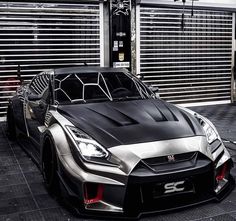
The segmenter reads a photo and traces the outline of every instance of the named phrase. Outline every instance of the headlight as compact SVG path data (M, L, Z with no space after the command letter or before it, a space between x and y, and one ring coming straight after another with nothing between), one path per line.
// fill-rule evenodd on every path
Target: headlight
M216 129L212 123L206 118L198 114L195 114L196 118L198 119L204 130L206 135L207 140L209 144L213 143L215 140L219 139L219 136Z
M70 126L66 126L67 130L69 131L73 138L76 143L76 146L81 155L86 159L95 158L107 158L109 154L105 149L88 135L75 127Z

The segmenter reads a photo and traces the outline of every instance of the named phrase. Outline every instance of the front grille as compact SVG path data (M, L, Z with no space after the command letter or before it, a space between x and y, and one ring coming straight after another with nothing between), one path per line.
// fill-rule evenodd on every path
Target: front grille
M150 166L154 166L162 164L168 163L168 156L162 156L160 157L159 157L144 159L143 162ZM174 155L175 160L174 161L175 163L185 161L191 160L197 153L198 152L188 152L190 153L186 153L178 154Z
M150 212L157 211L163 211L192 205L198 203L206 201L213 198L215 196L214 191L214 173L213 166L212 162L208 159L201 156L197 161L196 165L191 169L187 171L183 170L177 171L175 173L157 174L159 173L153 174L148 177L137 176L138 174L135 170L129 178L124 208L127 215L132 216L136 216L140 213ZM169 193L163 193L167 190L163 187L167 184L173 185L177 182L181 183L182 180L185 183L177 186L180 190L184 186L185 189L181 191L176 191ZM148 170L146 174L151 174Z

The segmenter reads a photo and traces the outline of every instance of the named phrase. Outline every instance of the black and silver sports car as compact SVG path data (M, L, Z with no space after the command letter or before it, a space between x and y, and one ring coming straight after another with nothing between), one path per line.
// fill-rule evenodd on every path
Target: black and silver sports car
M180 208L212 200L220 200L228 194L234 187L234 181L230 173L233 164L229 154L215 128L209 120L190 110L170 104L158 98L153 91L125 69L119 69L92 67L72 67L53 70L41 73L34 77L30 84L21 86L14 97L10 100L7 117L9 133L12 138L17 138L24 148L35 160L41 169L46 186L50 192L57 188L64 197L79 213L84 214L116 215L124 217L137 217L141 214Z

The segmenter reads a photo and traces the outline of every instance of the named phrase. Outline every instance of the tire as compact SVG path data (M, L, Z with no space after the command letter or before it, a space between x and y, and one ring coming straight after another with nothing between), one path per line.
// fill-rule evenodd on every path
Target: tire
M50 138L47 138L43 149L42 164L42 172L45 185L49 193L53 195L58 196L60 191L60 187L59 178L57 172L58 167L57 166L57 158L55 148Z
M7 126L8 136L11 140L15 140L16 138L16 128L15 121L12 108L11 106L8 106L7 115Z

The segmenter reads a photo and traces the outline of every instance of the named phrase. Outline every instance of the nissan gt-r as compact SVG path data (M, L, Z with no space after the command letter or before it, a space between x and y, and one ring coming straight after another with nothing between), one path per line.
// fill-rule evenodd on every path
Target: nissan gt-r
M10 100L7 115L8 130L10 138L15 138L38 165L42 173L46 188L52 192L56 190L80 214L117 216L122 217L138 217L143 214L170 210L194 205L212 200L221 200L234 188L234 180L230 173L233 163L230 156L213 124L206 118L197 113L185 108L168 103L158 98L154 89L146 85L139 79L124 69L92 67L87 66L55 69L48 71L42 72L35 76L29 84L23 84Z

